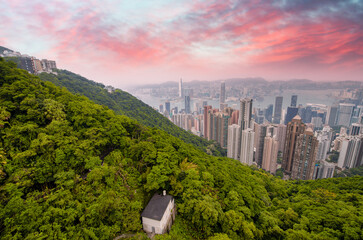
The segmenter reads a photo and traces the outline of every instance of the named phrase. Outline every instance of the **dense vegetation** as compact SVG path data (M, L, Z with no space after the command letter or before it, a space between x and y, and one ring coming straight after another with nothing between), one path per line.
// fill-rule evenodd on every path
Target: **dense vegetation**
M353 168L345 170L335 174L334 177L346 177L359 176L363 176L363 166L361 166L359 167Z
M149 106L127 92L117 89L111 93L106 90L104 85L87 79L81 76L65 70L56 70L58 75L43 73L39 75L40 79L51 82L58 86L65 87L72 93L83 95L96 103L107 106L118 114L124 115L136 120L140 123L146 126L158 128L165 131L170 134L181 139L187 143L191 143L198 148L210 154L217 156L226 156L226 151L219 146L215 141L208 141L182 129L175 125L165 117Z
M176 221L169 234L157 237L157 239L347 239L363 239L363 177L325 179L314 181L283 181L263 171L247 167L232 159L211 156L158 129L145 127L127 117L118 115L106 107L95 104L83 96L76 95L16 68L14 63L6 63L0 57L0 239L110 239L124 233L137 233L142 236L140 213L154 193L165 189L175 197L178 213Z

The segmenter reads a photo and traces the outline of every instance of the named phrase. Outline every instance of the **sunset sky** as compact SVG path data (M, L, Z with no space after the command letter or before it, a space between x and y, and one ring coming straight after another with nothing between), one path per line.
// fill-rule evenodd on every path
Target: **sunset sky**
M358 80L363 82L363 1L359 0L326 0L232 1L224 0L210 1L188 0L179 1L173 0L140 1L136 0L119 1L71 0L48 1L32 0L0 0L0 45L40 58L56 60L59 68L69 70L96 81L122 88L133 84L156 83L168 81L177 81L181 77L186 81L197 80L214 80L235 77L262 77L268 80L286 80L294 78L305 78L317 81Z

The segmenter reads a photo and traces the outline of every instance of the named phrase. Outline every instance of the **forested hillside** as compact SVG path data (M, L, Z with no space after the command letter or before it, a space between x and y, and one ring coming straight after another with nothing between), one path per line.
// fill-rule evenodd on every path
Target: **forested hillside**
M96 103L107 106L118 114L124 115L136 120L140 123L146 126L153 127L163 130L172 135L188 143L192 144L198 148L210 154L217 156L225 156L226 152L215 142L204 139L182 129L175 125L169 120L152 108L127 92L118 89L111 93L106 90L104 85L87 79L81 76L65 70L56 70L58 75L43 73L39 75L40 79L51 82L58 86L66 87L72 93L84 95Z
M158 129L146 127L125 116L117 115L107 107L95 104L85 97L71 94L68 90L56 86L15 67L14 63L4 61L0 57L0 239L111 239L123 233L139 234L132 239L143 239L140 214L153 194L164 189L175 198L178 214L170 233L155 239L338 239L363 239L363 177L325 179L314 181L283 181L263 171L244 166L236 160L211 156Z

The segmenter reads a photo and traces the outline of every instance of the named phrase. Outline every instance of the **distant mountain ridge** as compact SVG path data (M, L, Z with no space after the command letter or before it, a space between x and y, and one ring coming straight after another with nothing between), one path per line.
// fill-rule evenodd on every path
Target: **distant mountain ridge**
M273 88L292 89L308 90L329 89L354 88L363 88L363 82L359 81L351 81L351 80L332 82L319 82L307 79L292 79L285 81L268 81L263 78L255 77L257 78L230 78L222 80L207 81L197 80L187 81L189 82L183 82L184 87L192 88L194 86L206 85L207 86L215 84L215 85L219 84L223 81L229 85L238 85L243 84L247 86L251 86L262 85L265 87ZM157 84L150 84L135 86L132 88L136 89L147 88L174 87L178 87L178 82L169 82Z

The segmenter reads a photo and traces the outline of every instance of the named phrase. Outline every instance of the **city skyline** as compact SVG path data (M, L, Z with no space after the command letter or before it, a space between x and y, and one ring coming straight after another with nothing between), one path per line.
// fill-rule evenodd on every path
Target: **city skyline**
M270 80L285 80L297 78L305 78L315 81L362 80L363 47L362 15L363 3L359 1L237 1L164 1L136 3L131 2L115 3L111 1L105 1L101 4L93 1L54 1L50 2L32 1L0 1L3 8L0 14L4 27L0 29L0 45L18 51L41 58L55 59L60 68L76 72L103 84L118 87L125 87L131 84L144 84L177 81L181 76L185 82L193 80L212 80L239 77L260 77Z

